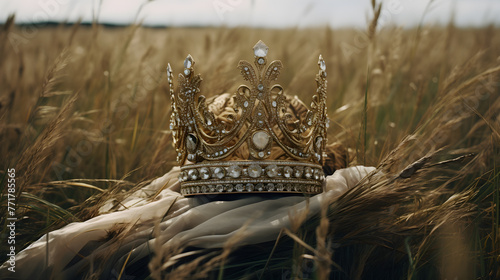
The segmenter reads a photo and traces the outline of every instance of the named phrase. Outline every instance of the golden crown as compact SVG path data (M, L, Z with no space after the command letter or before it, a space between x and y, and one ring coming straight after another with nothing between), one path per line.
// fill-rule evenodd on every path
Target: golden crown
M251 86L241 85L231 99L232 107L229 114L219 117L207 108L206 99L200 92L201 76L194 73L194 60L189 54L184 62L184 71L178 75L179 87L174 91L172 70L168 63L167 72L172 102L171 130L179 164L182 165L179 179L181 183L181 193L186 196L215 193L290 193L313 194L321 193L324 174L322 167L322 152L326 142L326 131L328 124L326 101L326 64L320 54L318 63L320 72L316 75L317 89L310 107L298 116L290 111L290 98L283 93L283 88L278 84L271 85L272 81L276 80L282 68L282 61L276 60L267 65L268 47L260 40L253 48L255 57L255 68L247 61L240 61L238 67L244 79L249 82ZM230 160L239 149L245 149L247 157L236 160Z

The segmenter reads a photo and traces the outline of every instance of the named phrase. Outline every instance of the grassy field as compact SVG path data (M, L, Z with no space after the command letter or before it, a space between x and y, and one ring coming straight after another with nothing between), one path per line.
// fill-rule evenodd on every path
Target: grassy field
M7 22L0 30L0 150L1 214L7 209L7 169L16 168L17 245L22 248L43 234L71 222L91 218L103 199L141 186L170 170L176 163L169 130L170 103L165 68L169 61L175 73L181 71L184 58L189 54L195 58L197 72L203 76L202 90L206 96L235 91L243 81L235 67L240 59L253 60L252 47L260 38L270 47L268 58L282 60L284 68L278 81L289 95L297 95L308 104L314 89L318 54L326 59L328 75L329 141L342 143L349 150L350 164L378 166L388 177L368 182L348 193L329 213L330 235L341 233L340 241L349 246L336 250L331 258L342 265L340 259L346 260L343 273L333 271L332 275L364 278L366 271L385 272L382 268L373 268L384 254L377 248L391 248L403 265L392 273L394 279L435 277L452 279L456 274L466 279L500 277L499 191L500 159L500 29L491 26L479 29L460 29L451 24L446 27L420 27L407 30L396 27L386 27L375 33L376 19L366 30L333 30L328 28L276 30L235 28L146 28L138 26L107 28L99 25L83 26L23 27ZM369 219L380 218L380 224L367 230ZM365 207L349 208L348 204L361 205L362 199L372 199ZM5 213L2 217L2 238L7 236ZM2 246L0 261L5 259L7 246ZM324 275L319 264L318 278ZM354 226L347 218L360 222Z

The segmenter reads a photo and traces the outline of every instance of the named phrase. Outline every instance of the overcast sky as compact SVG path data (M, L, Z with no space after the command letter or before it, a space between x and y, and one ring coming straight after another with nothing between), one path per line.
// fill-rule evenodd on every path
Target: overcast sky
M0 22L4 22L8 15L15 13L17 23L28 23L44 21L76 21L80 18L84 21L91 21L93 17L98 15L99 22L106 23L128 24L141 19L147 25L191 26L225 26L304 27L329 24L332 28L351 26L357 27L366 25L367 18L370 14L370 0L253 0L158 0L152 1L132 0L0 0ZM500 0L435 0L429 8L429 0L384 0L380 25L393 24L408 27L416 25L423 19L425 23L437 23L446 24L452 15L455 14L455 23L461 26L483 26L492 23L500 27Z

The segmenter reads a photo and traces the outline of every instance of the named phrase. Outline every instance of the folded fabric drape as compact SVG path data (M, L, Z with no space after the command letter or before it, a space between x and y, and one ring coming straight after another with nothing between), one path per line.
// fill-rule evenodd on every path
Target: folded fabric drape
M177 178L179 171L178 166L121 202L123 206L115 212L103 213L111 208L112 200L101 208L102 214L86 221L73 223L45 235L16 255L16 273L7 272L7 263L0 268L1 274L9 279L42 279L52 276L58 279L77 279L86 275L92 263L106 257L101 273L101 278L105 279L110 275L118 274L127 258L127 265L132 265L151 254L154 246L190 246L202 248L222 248L228 239L240 232L238 246L255 244L275 240L283 227L290 227L290 220L295 214L308 209L307 217L317 215L325 202L331 203L346 191L354 186L364 177L376 168L371 167L357 166L336 170L333 175L327 176L324 182L325 192L311 197L264 194L258 195L247 194L238 199L226 200L223 194L211 197L201 197L185 198L180 195ZM113 238L113 231L121 234L119 238Z

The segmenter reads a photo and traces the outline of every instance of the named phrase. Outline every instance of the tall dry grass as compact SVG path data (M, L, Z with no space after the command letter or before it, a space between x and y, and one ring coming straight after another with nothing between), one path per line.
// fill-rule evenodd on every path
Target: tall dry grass
M392 279L466 276L486 279L500 277L499 191L500 95L500 30L492 26L479 29L460 29L451 24L445 28L421 26L407 31L394 26L376 30L380 7L374 3L374 17L366 30L334 30L327 28L285 30L192 28L153 29L140 27L108 28L98 25L52 26L38 29L34 36L13 44L13 38L23 37L23 28L10 19L0 30L0 135L2 210L6 209L5 182L6 169L15 167L18 178L18 244L27 245L45 233L72 221L86 219L96 214L100 202L112 196L121 197L125 191L139 188L176 165L168 128L170 105L165 69L168 61L178 73L188 52L195 58L197 72L203 74L202 90L207 96L234 91L242 81L235 70L239 59L252 59L251 46L261 38L270 48L269 58L283 60L284 69L279 81L287 93L308 101L314 89L317 58L321 52L327 63L330 120L329 141L342 143L349 151L350 164L377 165L379 173L366 179L328 207L327 212L311 220L299 220L296 228L283 233L275 243L261 245L266 250L244 247L206 253L166 271L158 270L172 256L178 255L184 248L170 248L156 253L161 257L150 264L155 278L176 275L222 278L242 277L255 278L277 277L355 279L378 278L388 274Z

